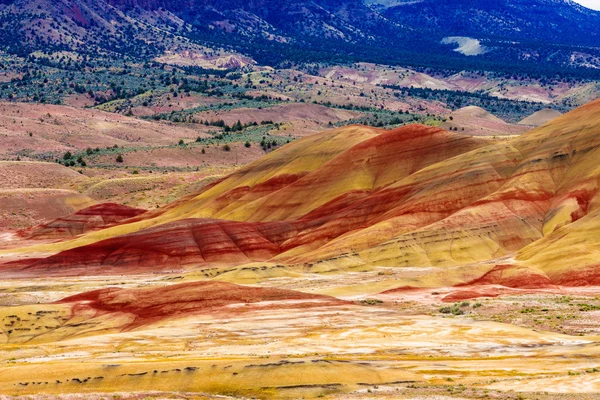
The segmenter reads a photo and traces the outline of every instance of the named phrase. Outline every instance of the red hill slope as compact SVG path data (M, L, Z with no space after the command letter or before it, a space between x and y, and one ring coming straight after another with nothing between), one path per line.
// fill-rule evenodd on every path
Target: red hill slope
M59 303L69 303L73 305L74 314L79 315L83 318L90 317L89 309L94 310L96 317L106 314L115 313L132 315L133 319L125 328L129 329L171 317L180 317L188 315L222 312L224 307L235 304L252 305L263 307L294 308L316 307L347 304L346 302L331 297L275 288L263 288L237 285L223 282L204 281L179 284L155 288L129 289L110 288L83 293L63 299ZM267 303L260 305L261 302L272 302L271 306Z

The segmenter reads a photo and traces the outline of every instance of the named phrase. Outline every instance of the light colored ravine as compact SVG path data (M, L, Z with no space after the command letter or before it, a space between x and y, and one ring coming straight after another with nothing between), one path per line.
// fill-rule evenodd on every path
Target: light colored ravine
M487 52L487 48L481 44L481 42L477 39L466 37L454 36L456 37L446 37L442 40L441 44L454 44L459 46L453 50L467 56L475 56L483 54Z
M8 232L4 232L6 233L0 233L0 242L9 242L15 240L15 236L14 233Z

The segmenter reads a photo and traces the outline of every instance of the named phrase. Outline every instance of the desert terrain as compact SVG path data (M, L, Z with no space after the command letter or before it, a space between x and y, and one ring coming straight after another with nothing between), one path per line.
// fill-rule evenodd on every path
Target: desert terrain
M428 400L600 400L600 29L600 12L581 0L259 0L0 0L0 400L385 399Z

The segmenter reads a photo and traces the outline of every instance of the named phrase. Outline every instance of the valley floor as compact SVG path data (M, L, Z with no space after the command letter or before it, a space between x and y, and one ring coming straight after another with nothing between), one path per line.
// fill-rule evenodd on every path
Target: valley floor
M387 293L378 295L356 294L347 296L265 301L256 299L199 309L191 313L172 314L158 320L141 322L129 313L94 309L92 300L55 302L70 295L105 287L125 288L115 301L136 295L134 287L155 287L189 280L186 276L136 276L121 282L122 277L60 278L29 280L3 280L0 294L2 329L0 359L0 392L9 398L42 393L47 399L106 398L178 398L210 398L214 395L263 398L284 397L447 399L493 398L504 399L593 399L600 390L600 288L542 290L521 292L504 288L510 293L496 297L447 302L467 290L454 288ZM342 275L299 274L293 281L307 292L327 292L339 285ZM293 286L288 278L263 279L260 288ZM350 279L368 282L382 276L379 271L351 273ZM500 288L478 286L475 291L492 293ZM386 274L404 275L400 269L389 268Z

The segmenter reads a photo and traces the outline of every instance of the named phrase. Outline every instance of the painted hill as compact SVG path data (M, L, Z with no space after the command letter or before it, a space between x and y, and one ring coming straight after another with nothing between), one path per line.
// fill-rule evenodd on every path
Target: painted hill
M538 111L531 115L518 122L519 125L539 126L544 124L552 120L561 116L562 114L561 112L551 109L545 109Z
M194 198L186 200L154 213L154 217L82 237L75 241L62 243L57 246L66 251L27 267L31 271L41 269L51 271L55 262L66 267L55 273L81 273L80 266L85 265L87 273L100 271L118 273L121 267L142 271L150 265L162 270L207 263L229 264L265 260L300 247L313 249L335 237L385 218L385 214L393 204L376 207L362 219L350 224L340 224L323 231L325 223L345 217L340 212L360 201L378 201L371 197L387 186L419 170L445 159L487 145L486 140L454 134L439 129L416 125L388 131L362 127L342 128L306 138L288 145L213 185ZM93 247L77 247L86 243ZM400 196L395 202L403 201ZM114 260L113 268L108 266Z
M269 303L275 303L277 308L301 308L331 306L348 304L347 302L330 297L276 288L264 288L236 285L232 283L204 281L158 287L137 289L127 289L109 288L83 293L63 299L59 303L71 304L76 314L85 319L89 318L91 309L96 315L111 314L130 314L129 321L120 329L128 329L174 317L180 318L187 315L216 313L227 307L238 304L247 306L251 305L269 307ZM250 307L244 307L247 312Z
M9 263L2 267L4 274L49 274L64 275L129 273L153 271L191 270L207 266L221 268L257 261L269 261L316 271L378 266L437 267L437 272L409 283L418 286L437 286L484 282L512 286L557 284L583 285L600 283L597 265L600 254L596 231L600 223L597 158L600 154L600 101L595 101L514 139L498 143L416 124L389 131L357 126L342 128L305 138L280 149L193 195L128 223L56 244L21 249L21 253L46 251L56 253L47 258Z
M0 313L0 318L5 320L16 319L12 324L9 332L1 332L0 339L4 345L8 335L12 344L37 343L50 343L68 339L119 333L126 333L147 328L151 329L177 319L181 322L187 317L194 318L232 316L256 315L262 311L274 312L289 310L290 314L312 310L322 310L330 307L347 306L352 303L327 296L277 288L244 286L223 282L203 281L164 285L153 285L149 287L124 289L112 287L80 293L55 302L38 306L35 311L35 329L30 320L34 306L11 310L10 317ZM69 323L64 323L63 318L69 319ZM29 321L28 327L23 326Z

